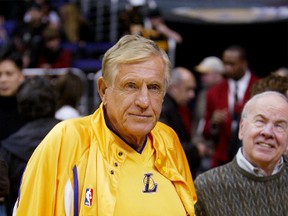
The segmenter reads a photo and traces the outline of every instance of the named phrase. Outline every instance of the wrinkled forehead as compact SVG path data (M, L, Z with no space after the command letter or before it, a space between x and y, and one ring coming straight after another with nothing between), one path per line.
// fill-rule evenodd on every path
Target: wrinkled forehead
M249 112L254 114L254 115L258 113L262 113L272 117L275 116L283 116L283 118L288 120L288 102L287 98L283 97L281 97L278 95L271 94L269 95L264 95L266 96L256 98L251 104L248 110L248 115L249 113Z

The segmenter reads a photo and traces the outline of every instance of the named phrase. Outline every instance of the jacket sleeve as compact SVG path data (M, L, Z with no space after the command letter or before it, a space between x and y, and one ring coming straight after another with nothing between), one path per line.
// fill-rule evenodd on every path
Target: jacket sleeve
M34 215L39 215L44 216L49 215L55 215L56 198L57 188L58 167L57 163L61 149L61 138L63 129L56 126L49 133L44 139L38 146L32 155L28 163L22 178L18 199L15 204L13 215L21 216Z
M8 166L6 162L3 158L1 154L0 157L0 175L1 173L0 178L0 197L6 197L4 196L8 195L9 191L9 186L10 186L9 182L8 173Z

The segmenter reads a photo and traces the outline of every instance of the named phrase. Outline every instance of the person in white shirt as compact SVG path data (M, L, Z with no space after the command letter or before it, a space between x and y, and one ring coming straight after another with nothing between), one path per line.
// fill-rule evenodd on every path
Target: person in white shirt
M66 74L62 75L57 79L56 80L56 88L58 96L57 105L57 109L55 115L56 119L63 120L72 118L76 118L82 116L79 109L78 108L80 101L81 98L83 94L83 83L80 77L77 76L77 75L70 71L69 70Z

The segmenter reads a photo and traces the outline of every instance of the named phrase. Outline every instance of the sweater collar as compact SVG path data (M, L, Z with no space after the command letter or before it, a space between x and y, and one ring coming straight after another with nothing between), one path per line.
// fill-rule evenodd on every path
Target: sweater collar
M256 167L249 162L244 156L242 152L242 148L239 148L239 149L236 155L236 159L239 166L246 171L256 176L261 177L267 176L265 172L260 168ZM274 169L272 173L272 175L276 174L276 173L280 172L280 171L283 166L284 162L283 158L282 156L279 162Z

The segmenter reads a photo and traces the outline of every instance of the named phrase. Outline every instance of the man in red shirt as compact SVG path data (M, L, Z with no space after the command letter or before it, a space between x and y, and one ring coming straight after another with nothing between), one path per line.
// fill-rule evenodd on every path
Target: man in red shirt
M233 158L241 144L240 143L238 138L237 127L240 114L244 105L250 97L250 90L252 86L258 79L249 69L245 50L239 46L232 46L224 50L222 58L225 69L224 75L225 79L220 83L208 89L206 100L207 100L206 110L205 125L203 135L208 138L212 138L214 141L215 149L212 158L212 162L211 166L214 167L227 163Z

